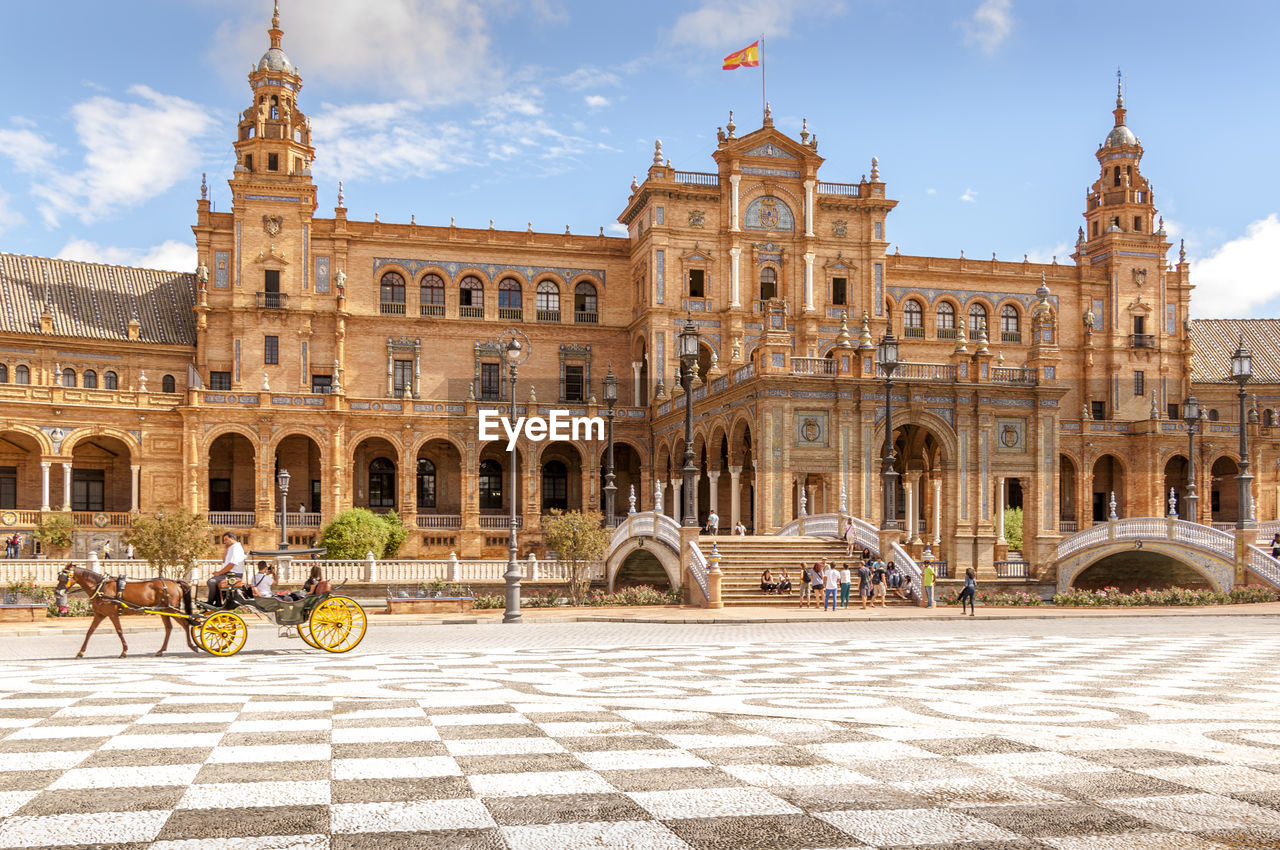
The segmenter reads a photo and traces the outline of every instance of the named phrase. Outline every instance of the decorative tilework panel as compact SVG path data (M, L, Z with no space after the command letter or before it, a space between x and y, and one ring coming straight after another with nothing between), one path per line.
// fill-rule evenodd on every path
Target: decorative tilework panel
M744 228L751 230L793 232L795 228L795 217L787 204L780 199L772 196L765 196L754 200L748 205L744 218Z
M328 293L330 286L330 257L326 256L317 256L315 259L315 293Z
M224 289L229 288L229 252L223 251L217 251L214 255L215 259L214 280L216 289Z
M875 316L882 316L884 307L884 294L883 263L876 263L874 266L874 284Z
M655 271L656 303L660 305L664 304L665 292L665 251L658 248L655 252Z
M301 290L305 291L309 289L310 254L309 251L309 225L303 225L303 243L302 282Z

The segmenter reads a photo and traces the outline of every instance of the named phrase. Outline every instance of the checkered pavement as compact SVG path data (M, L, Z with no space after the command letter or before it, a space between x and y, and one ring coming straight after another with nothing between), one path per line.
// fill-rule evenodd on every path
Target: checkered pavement
M1094 640L1027 639L995 645L966 639L939 639L927 647L894 641L811 641L778 647L742 644L649 648L559 649L306 657L311 678L291 657L145 660L111 665L0 664L0 847L249 848L824 848L907 847L1058 848L1069 849L1280 847L1280 681L1274 640L1235 641L1225 667L1220 638L1190 638L1177 645L1114 635Z

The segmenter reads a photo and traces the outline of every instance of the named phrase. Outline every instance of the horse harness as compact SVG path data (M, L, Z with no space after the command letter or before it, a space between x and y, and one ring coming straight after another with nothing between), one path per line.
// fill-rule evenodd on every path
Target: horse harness
M104 589L112 580L110 576L103 576L87 600L91 605L95 600L100 598L104 601L115 604L118 608L122 608L142 613L160 613L161 609L155 609L137 605L127 602L123 597L125 587L127 583L127 577L121 573L114 580L117 594L113 597L103 594ZM160 577L163 588L169 579ZM177 610L168 605L160 607L164 609Z

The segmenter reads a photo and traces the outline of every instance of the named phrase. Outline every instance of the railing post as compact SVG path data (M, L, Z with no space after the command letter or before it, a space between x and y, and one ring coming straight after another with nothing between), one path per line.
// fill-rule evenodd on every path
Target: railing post
M376 560L372 552L368 552L365 560L364 581L370 583L376 581Z
M721 587L722 583L722 574L719 568L720 555L717 544L713 541L710 553L707 557L708 565L708 576L707 609L719 609L723 607Z
M534 552L530 552L528 556L528 570L526 576L526 580L531 581L535 581L539 580L539 562Z
M459 566L457 554L451 551L448 556L447 563L447 580L451 583L455 583L459 581Z

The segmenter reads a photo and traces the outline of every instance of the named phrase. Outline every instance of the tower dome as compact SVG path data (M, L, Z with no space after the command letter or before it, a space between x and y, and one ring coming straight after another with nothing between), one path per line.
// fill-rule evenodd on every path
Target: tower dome
M271 47L261 58L256 68L261 71L273 71L287 73L294 73L295 69L285 52L280 47Z

